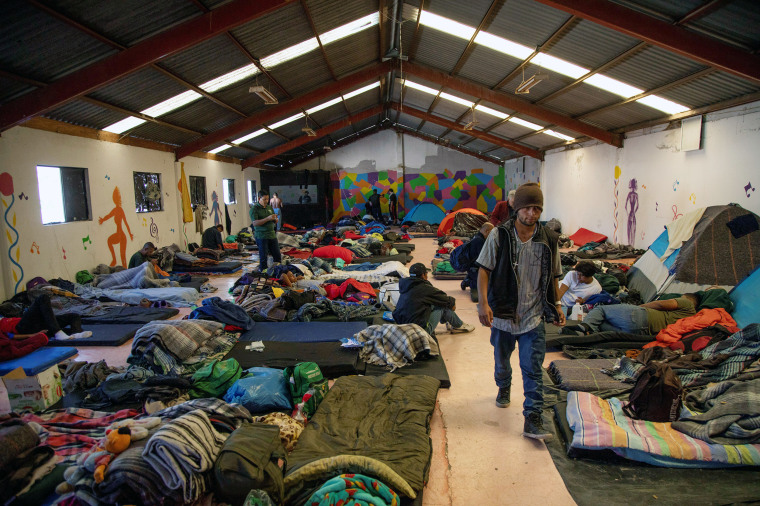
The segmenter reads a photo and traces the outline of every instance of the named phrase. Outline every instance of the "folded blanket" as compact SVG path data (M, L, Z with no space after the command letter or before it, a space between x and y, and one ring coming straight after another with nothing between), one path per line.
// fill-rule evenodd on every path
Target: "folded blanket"
M173 320L169 321L156 321L148 323L138 330L133 341L133 353L128 359L129 364L136 349L146 344L153 344L161 347L180 360L187 359L201 346L213 336L222 331L224 324L219 322L204 320Z
M425 330L415 324L385 324L383 325L372 325L354 335L355 339L364 345L358 356L366 362L373 364L389 367L391 371L411 363L420 355L432 356L439 355L438 345Z

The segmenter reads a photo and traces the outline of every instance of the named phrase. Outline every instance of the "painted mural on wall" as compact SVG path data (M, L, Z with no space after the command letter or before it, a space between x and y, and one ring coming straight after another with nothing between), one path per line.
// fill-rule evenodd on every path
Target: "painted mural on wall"
M502 165L497 176L485 173L483 169L462 170L453 172L445 168L442 173L407 173L404 185L401 171L375 171L361 174L351 171L337 171L331 175L334 209L334 220L346 215L364 215L366 201L374 188L384 195L390 187L404 202L403 209L399 209L399 216L403 216L404 212L422 202L431 202L448 211L469 207L478 209L484 212L492 211L497 202L503 199L504 191L504 168ZM388 212L386 197L382 202L384 214ZM403 183L403 196L399 188Z
M112 197L115 207L105 216L98 219L101 225L106 221L113 218L116 226L116 232L108 237L107 243L110 252L112 256L112 260L109 266L115 266L117 263L114 246L119 244L121 265L126 268L127 267L126 252L127 239L122 228L122 224L125 226L130 237L130 241L135 239L131 231L122 206L122 199L118 186L114 189Z
M626 199L625 207L627 214L627 230L628 244L632 246L635 242L636 238L636 213L639 207L639 199L637 191L637 180L634 178L629 181L629 192Z
M4 217L7 228L5 233L9 243L8 257L14 266L12 269L12 275L15 282L14 293L18 293L18 289L24 277L24 272L22 267L18 262L20 258L20 251L19 242L20 236L16 228L16 213L14 211L9 221L9 215L15 201L13 178L9 173L5 172L0 175L0 192L5 197L10 197L10 204L5 198L1 199L5 209ZM23 191L19 199L23 199L24 196ZM16 237L12 237L11 230Z
M212 206L210 212L214 218L214 225L218 225L221 224L221 212L216 191L213 191L211 195L212 201Z

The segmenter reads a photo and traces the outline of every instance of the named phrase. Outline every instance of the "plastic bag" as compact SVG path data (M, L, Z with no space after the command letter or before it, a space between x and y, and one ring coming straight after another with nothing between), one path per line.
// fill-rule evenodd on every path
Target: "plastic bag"
M276 411L284 411L291 412L293 405L289 388L281 369L277 369L262 367L254 367L245 371L250 375L237 381L229 389L224 396L224 400L229 403L240 403L253 414L264 414Z

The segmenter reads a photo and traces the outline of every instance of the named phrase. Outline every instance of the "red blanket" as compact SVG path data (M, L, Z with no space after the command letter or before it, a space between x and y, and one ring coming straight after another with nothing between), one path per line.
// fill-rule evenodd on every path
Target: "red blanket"
M644 348L650 348L655 346L668 347L672 344L680 340L683 336L689 332L718 324L722 325L732 332L738 332L740 329L736 326L736 322L725 309L721 308L715 309L704 309L692 316L681 319L669 325L656 335L656 340L645 345Z

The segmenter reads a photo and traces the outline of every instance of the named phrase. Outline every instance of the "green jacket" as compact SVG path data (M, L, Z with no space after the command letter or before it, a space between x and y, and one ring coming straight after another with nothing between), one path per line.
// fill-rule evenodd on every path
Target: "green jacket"
M266 224L254 227L254 237L257 239L276 239L275 225L276 221L268 221ZM258 203L257 203L250 209L250 215L252 222L258 220L263 219L274 214L274 209L270 206L265 207Z

